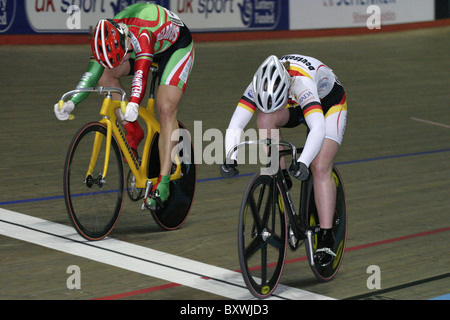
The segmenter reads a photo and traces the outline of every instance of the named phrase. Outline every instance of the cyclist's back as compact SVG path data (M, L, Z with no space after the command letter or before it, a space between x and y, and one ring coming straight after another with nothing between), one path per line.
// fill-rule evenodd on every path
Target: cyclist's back
M140 49L147 51L153 54L157 54L165 51L177 41L182 31L181 27L185 27L183 23L178 17L168 10L155 4L139 3L130 6L117 14L113 19L119 23L123 23L127 25L136 51ZM135 42L143 36L148 38L146 42L141 41ZM146 48L140 48L145 42L150 45Z

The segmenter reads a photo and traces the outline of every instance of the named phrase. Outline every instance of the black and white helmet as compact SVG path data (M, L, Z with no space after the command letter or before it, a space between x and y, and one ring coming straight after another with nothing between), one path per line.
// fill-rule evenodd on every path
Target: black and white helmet
M254 99L257 107L264 113L271 113L285 107L288 101L288 95L290 84L290 77L287 71L276 56L271 55L262 63L254 75L252 84L253 88Z

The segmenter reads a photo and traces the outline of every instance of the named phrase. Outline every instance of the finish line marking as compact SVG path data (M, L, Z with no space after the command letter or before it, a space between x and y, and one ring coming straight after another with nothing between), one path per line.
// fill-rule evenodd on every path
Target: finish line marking
M240 300L256 299L248 291L240 273L137 245L111 238L106 238L100 241L94 242L87 241L77 234L72 227L67 226L16 212L0 208L0 234L13 238L56 250L134 272L193 288L231 299ZM279 284L276 291L270 299L279 300L323 300L332 298Z

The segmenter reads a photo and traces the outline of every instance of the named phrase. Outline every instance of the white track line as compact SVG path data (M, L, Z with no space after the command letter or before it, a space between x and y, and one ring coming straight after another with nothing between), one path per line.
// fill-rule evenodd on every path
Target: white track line
M410 119L415 121L422 122L428 124L442 127L450 129L450 125L448 125L441 123L427 120L413 117L410 118Z
M240 273L144 247L111 238L95 242L89 242L82 238L70 227L20 213L0 208L0 234L70 254L86 258L95 261L183 285L231 299L242 300L254 299L247 289ZM307 300L332 299L329 297L282 285L279 285L272 299L284 299Z

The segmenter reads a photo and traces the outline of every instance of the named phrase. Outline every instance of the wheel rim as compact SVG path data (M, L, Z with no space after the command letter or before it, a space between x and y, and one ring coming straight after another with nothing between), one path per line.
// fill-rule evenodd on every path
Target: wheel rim
M96 123L87 125L75 136L67 155L64 178L64 189L65 201L69 216L72 223L80 235L89 240L99 240L105 237L112 231L119 217L123 201L123 189L124 185L123 170L123 165L120 152L114 139L111 145L111 152L109 164L108 175L102 180L99 174L102 170L104 161L104 147L101 148L99 155L92 177L86 177L87 169L91 155L94 137L97 132L106 136L106 127ZM103 146L107 140L103 137Z
M269 176L259 176L254 182L245 199L244 207L241 211L239 227L239 251L240 261L244 279L252 294L259 298L263 298L271 294L275 289L281 277L286 253L286 227L283 200L279 201L280 196L277 187L273 185L273 178ZM276 198L273 199L274 188L276 188Z

